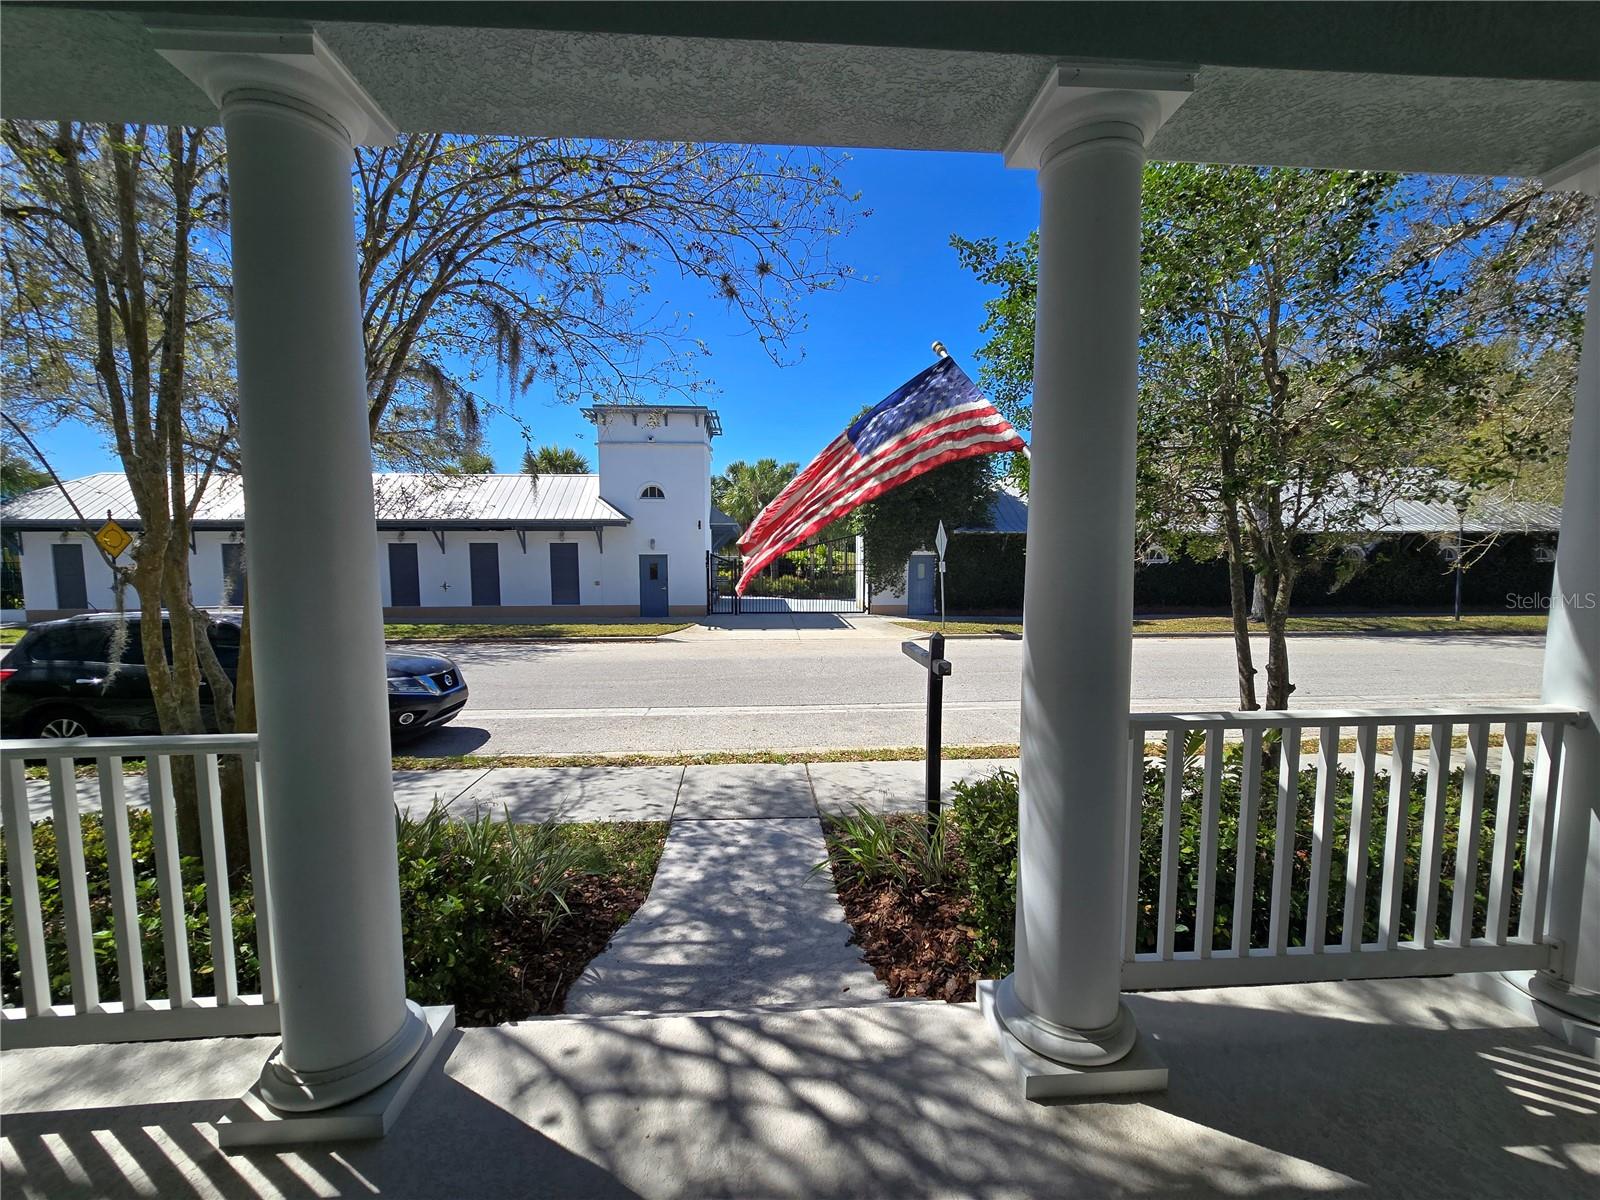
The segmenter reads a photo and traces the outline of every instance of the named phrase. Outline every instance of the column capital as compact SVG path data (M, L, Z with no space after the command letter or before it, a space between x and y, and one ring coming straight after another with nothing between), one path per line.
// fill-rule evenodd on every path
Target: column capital
M1128 126L1136 130L1141 144L1147 145L1150 139L1192 93L1196 73L1195 68L1062 64L1053 69L1004 149L1004 163L1009 167L1038 169L1050 149L1077 132L1087 133L1098 126Z
M1600 197L1600 145L1589 149L1560 164L1549 169L1541 174L1540 181L1548 191L1581 191L1592 197Z
M347 134L352 145L393 145L398 132L385 113L313 29L282 31L234 30L150 23L149 31L159 53L207 94L220 110L231 98L274 99L330 119Z

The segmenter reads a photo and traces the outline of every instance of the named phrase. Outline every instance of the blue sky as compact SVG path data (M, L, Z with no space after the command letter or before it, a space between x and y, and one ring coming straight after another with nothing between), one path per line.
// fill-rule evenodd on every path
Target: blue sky
M1037 224L1037 192L1033 172L1007 170L997 155L852 150L840 173L846 188L862 192L861 206L873 213L836 244L835 258L854 267L862 279L809 302L809 327L794 344L806 352L797 366L777 367L734 317L696 285L691 289L663 280L659 294L696 313L693 333L706 340L713 354L701 367L720 393L704 401L719 410L725 433L714 442L714 469L736 460L766 457L807 462L847 425L864 404L877 402L934 359L929 346L936 337L974 374L986 290L958 266L949 235L1022 238ZM573 407L548 403L531 396L518 400L518 415L531 425L535 441L577 446L592 457L592 428ZM517 470L523 437L514 422L503 419L489 423L489 449L500 471Z
M1007 170L997 155L852 150L840 173L846 188L862 192L861 206L873 212L835 246L835 259L853 265L860 279L809 301L809 327L793 345L806 353L797 366L777 367L734 317L701 289L662 278L656 295L697 314L690 332L706 341L713 355L701 365L717 392L705 401L721 413L725 434L714 443L714 469L740 458L773 457L805 463L837 435L864 404L875 403L934 359L928 345L937 337L973 375L986 290L960 268L948 243L951 234L1021 239L1037 222L1037 194L1033 172ZM517 416L531 427L534 441L576 446L592 458L592 429L574 406L553 404L532 392L516 401ZM42 439L59 472L68 477L120 467L95 431L64 424ZM501 471L517 471L524 442L517 421L500 417L487 423L487 448Z

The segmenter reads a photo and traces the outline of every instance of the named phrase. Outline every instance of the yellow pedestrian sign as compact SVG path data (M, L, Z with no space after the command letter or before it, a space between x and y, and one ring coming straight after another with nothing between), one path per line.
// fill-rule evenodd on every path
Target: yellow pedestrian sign
M116 522L110 518L95 532L94 539L101 549L114 560L134 542L132 536Z

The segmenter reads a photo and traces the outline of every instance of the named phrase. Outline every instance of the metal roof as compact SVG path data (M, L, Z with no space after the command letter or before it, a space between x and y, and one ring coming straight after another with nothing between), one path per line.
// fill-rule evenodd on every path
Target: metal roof
M1020 534L1027 533L1027 502L1020 494L1007 487L994 492L986 524L961 527L954 531L960 533Z
M373 473L374 498L379 527L532 528L583 528L628 524L631 518L600 497L598 475L448 475L413 473ZM67 492L92 525L101 522L109 512L120 524L138 528L137 509L126 477L119 473L100 473L64 482ZM0 521L9 528L79 528L80 520L60 490L52 486L17 496L0 506ZM197 528L241 528L245 514L242 481L233 474L211 478L193 520Z

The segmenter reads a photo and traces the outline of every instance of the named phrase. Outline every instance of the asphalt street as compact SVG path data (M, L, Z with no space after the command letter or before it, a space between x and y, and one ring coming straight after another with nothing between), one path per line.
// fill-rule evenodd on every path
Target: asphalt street
M571 754L745 750L791 751L920 745L923 737L925 674L899 650L900 629L877 636L720 638L712 633L676 641L604 643L486 643L448 648L469 681L472 700L454 724L413 742L407 751L418 754ZM1290 648L1295 707L1421 706L1533 700L1538 694L1543 639L1520 637L1384 637L1296 637ZM1018 739L1021 647L1016 640L952 640L946 649L955 671L946 684L945 744L1011 743ZM1144 638L1134 642L1133 706L1137 711L1235 707L1233 650L1227 638Z

